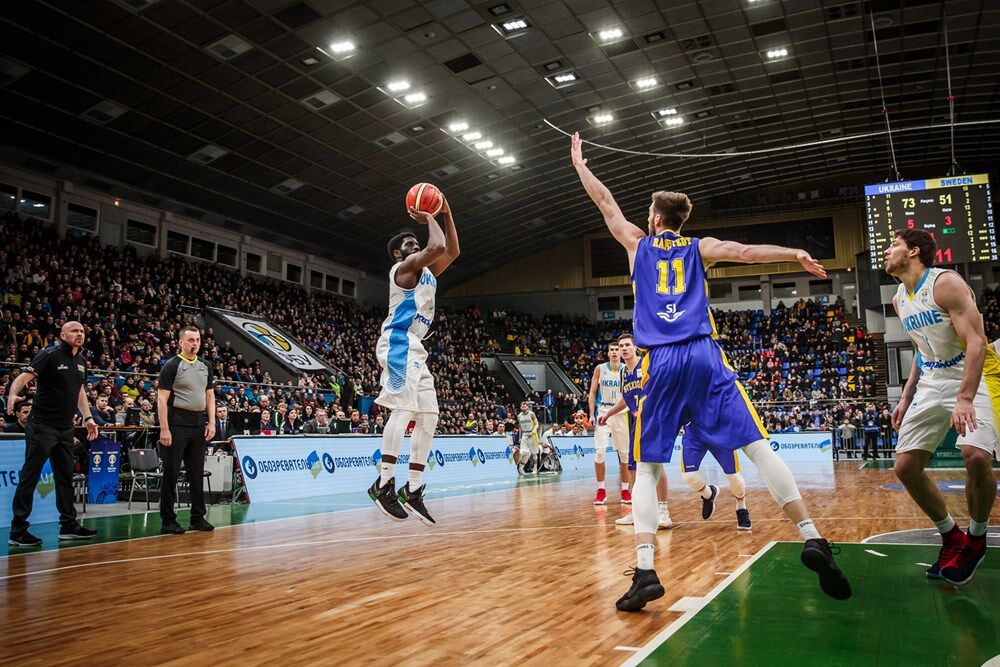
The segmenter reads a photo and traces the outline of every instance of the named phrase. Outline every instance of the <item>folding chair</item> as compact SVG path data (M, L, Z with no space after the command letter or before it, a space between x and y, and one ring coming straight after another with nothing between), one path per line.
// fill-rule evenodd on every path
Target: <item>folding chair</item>
M148 511L150 509L149 494L149 480L162 480L163 475L160 469L160 460L155 449L133 449L128 452L132 483L129 496L128 507L130 509L134 492L141 479L142 487L145 493L145 497Z

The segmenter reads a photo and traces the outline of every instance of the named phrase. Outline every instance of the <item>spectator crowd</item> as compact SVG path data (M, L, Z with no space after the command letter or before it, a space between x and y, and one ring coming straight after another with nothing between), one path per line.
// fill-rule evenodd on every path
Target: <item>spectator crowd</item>
M177 352L177 331L193 319L200 325L203 308L214 307L261 316L296 337L335 370L331 373L301 373L297 381L275 382L257 358L247 358L210 328L203 328L202 356L213 364L219 381L218 402L231 412L259 413L264 432L277 434L321 432L379 434L385 417L370 399L378 393L379 369L373 353L384 311L338 295L314 291L262 277L245 276L227 267L175 257L141 256L134 247L102 246L96 237L72 232L61 238L52 226L6 213L0 220L0 382L4 395L18 365L28 363L40 349L56 341L62 321L77 319L89 330L85 351L95 372L86 389L99 422L124 424L130 409L138 409L139 424L155 424L156 378L161 366ZM850 326L841 300L830 304L801 300L765 315L760 311L715 311L719 340L770 430L774 432L840 428L846 419L858 428L883 415L885 405L870 402L872 397L885 394L875 373L875 343L862 328ZM516 410L510 396L481 359L482 354L506 350L520 355L551 354L581 392L540 392L531 397L539 420L579 429L594 366L607 360L607 345L632 326L629 320L591 322L585 318L495 310L486 318L476 306L438 309L431 335L425 342L442 409L438 431L445 434L501 432ZM982 307L990 340L1000 339L1000 292L988 289Z

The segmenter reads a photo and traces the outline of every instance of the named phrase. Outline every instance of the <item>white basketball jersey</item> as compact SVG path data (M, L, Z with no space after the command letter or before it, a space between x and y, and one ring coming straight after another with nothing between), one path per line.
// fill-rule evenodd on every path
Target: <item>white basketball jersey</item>
M436 278L428 268L423 269L416 286L411 289L404 289L398 286L395 280L395 274L401 263L396 263L389 272L389 304L388 315L381 327L382 334L398 332L412 335L421 340L425 338L432 324L435 310Z
M898 286L896 300L902 326L918 350L918 364L922 378L962 380L964 372L965 347L957 335L947 312L940 308L934 299L934 285L937 279L947 269L929 268L911 296L903 283Z
M534 430L534 426L532 416L533 416L531 411L527 412L518 413L518 420L520 431L522 435L532 433Z
M621 371L622 365L620 362L617 370L612 370L610 362L599 365L600 372L599 375L599 386L597 396L597 404L599 408L609 409L615 405L621 398Z

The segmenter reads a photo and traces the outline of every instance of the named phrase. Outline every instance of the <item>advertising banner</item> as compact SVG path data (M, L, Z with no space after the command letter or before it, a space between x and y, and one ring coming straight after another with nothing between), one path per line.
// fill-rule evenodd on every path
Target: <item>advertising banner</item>
M24 461L25 451L25 441L23 435L0 437L0 528L9 527L12 518L11 511L14 494ZM59 517L55 502L55 482L50 462L45 462L35 492L30 520L32 524L58 521Z
M832 433L825 431L813 431L797 433L776 433L771 435L769 443L771 447L783 460L791 462L798 461L827 462L832 460ZM596 452L593 435L589 436L556 436L552 439L559 452L564 470L588 467L592 468ZM678 437L675 442L671 463L679 462L682 438ZM613 465L617 464L617 455L612 448L608 447L604 459Z
M287 364L303 371L327 371L327 366L316 358L314 354L301 346L279 329L265 320L235 315L219 311L218 315L227 320L248 337L258 346Z
M288 436L284 437L236 437L235 444L237 455L251 502L261 502L365 491L377 477L381 456L382 437L378 436ZM440 436L435 438L427 457L424 479L428 484L469 483L516 478L517 472L510 460L510 448L505 438L485 436ZM409 462L409 438L405 438L397 462L398 477L404 480Z
M378 475L378 467L381 461L382 436L236 436L235 441L236 454L251 502L264 502L366 491ZM517 478L517 471L511 460L511 446L503 436L439 436L434 439L426 461L424 480L429 486L484 483ZM786 461L832 461L831 434L826 431L794 434L775 434L771 439L771 447ZM553 441L559 453L564 470L593 470L595 452L593 436L555 436ZM409 438L405 438L397 462L397 484L401 486L409 461ZM610 447L605 459L613 466L618 458ZM680 442L678 438L673 462L679 462Z

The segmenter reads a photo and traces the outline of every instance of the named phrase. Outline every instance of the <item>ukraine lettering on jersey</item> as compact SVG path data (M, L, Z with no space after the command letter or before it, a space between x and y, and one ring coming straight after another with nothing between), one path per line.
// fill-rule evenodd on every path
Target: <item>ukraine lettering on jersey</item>
M708 291L705 268L700 254L698 238L681 236L669 230L658 235L641 239L637 247L632 277L635 302L633 315L635 342L638 347L648 347L681 342L704 336L715 336L715 329L709 306Z
M940 310L936 309L921 311L902 318L902 325L907 332L935 324L943 323L943 319Z
M600 365L599 378L599 382L597 394L597 401L600 406L609 407L617 403L620 397L621 379L620 381L621 364L618 371L612 370L610 362Z

